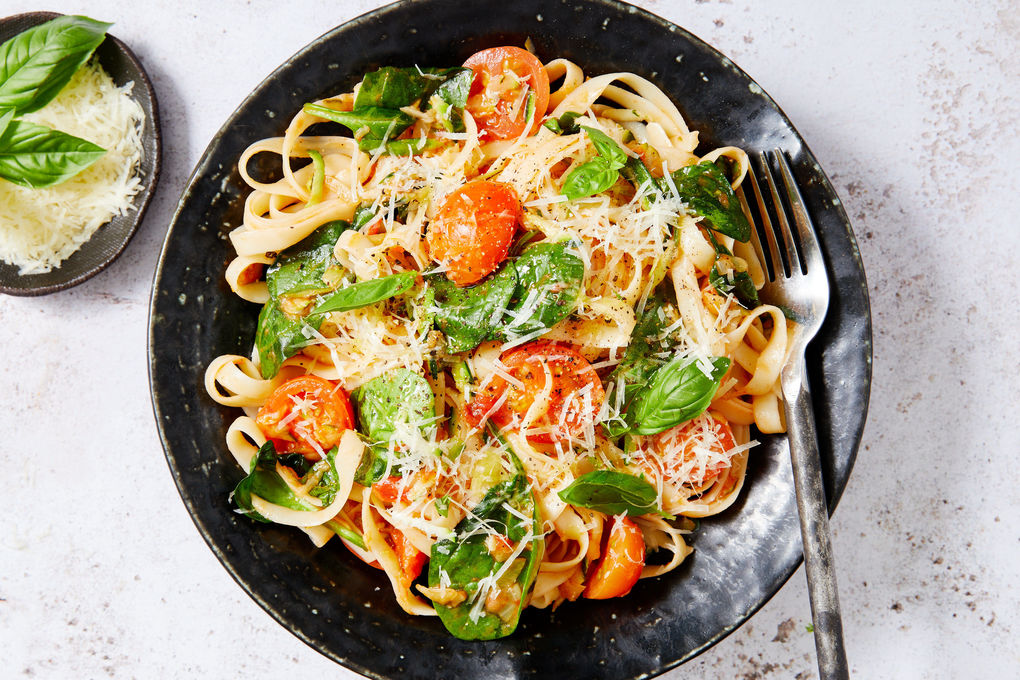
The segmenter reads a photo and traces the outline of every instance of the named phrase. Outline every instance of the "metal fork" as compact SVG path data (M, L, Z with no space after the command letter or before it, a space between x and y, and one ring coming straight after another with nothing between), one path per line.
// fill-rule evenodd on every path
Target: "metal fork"
M760 292L762 300L788 310L797 323L788 362L781 374L781 386L784 399L788 438L799 513L819 675L822 680L849 679L835 576L827 509L805 360L805 347L817 333L826 315L830 294L826 269L811 220L784 153L777 148L770 156L759 152L758 157L777 220L773 223L759 184L752 170L748 178L757 202L766 244L761 242L756 229L752 228L753 243L768 271L765 284ZM786 190L782 198L773 173L773 159Z

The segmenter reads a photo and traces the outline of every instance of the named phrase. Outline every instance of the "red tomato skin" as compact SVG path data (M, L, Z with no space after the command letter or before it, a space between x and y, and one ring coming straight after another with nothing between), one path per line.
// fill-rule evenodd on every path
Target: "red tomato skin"
M404 586L409 587L412 582L417 579L428 559L428 555L418 550L399 530L394 528L391 533L394 548L400 568Z
M723 452L728 451L736 446L734 435L728 421L714 414L706 414L715 422L719 437L719 444ZM682 439L687 431L696 426L697 420L692 420L658 434L653 441L653 445L662 453L664 446L663 441L669 437L674 430L678 430L677 438ZM700 474L696 486L703 487L713 482L721 473L729 468L730 464L726 462L720 461ZM673 479L672 475L664 474L665 478L676 483L685 483L690 480L678 479ZM682 454L686 459L693 454L687 449ZM695 468L693 472L699 472L700 468Z
M586 599L608 599L627 595L641 576L645 560L645 547L641 530L633 521L626 517L614 517L612 527L605 541L605 547L601 558L590 567L587 576L587 583L583 595Z
M569 407L565 421L567 435L577 437L582 433L587 419L594 419L601 409L605 394L600 380L588 361L569 344L545 340L536 340L504 353L500 359L509 373L524 383L524 390L509 384L502 377L494 376L467 406L467 420L477 427L484 416L508 389L507 401L489 416L495 424L504 427L512 422L515 416L524 416L533 402L533 395L545 387L545 372L540 362L546 356L554 383L547 412L543 417L547 424L557 423L565 398L589 384L593 413L580 413ZM553 443L560 438L553 432L528 435L529 440L539 443Z
M475 180L467 183L447 196L429 226L426 238L431 256L438 264L447 266L446 276L460 287L477 283L497 269L506 258L521 219L521 206L515 190L510 185L484 180Z
M326 452L338 443L343 431L354 428L354 414L348 395L337 383L312 375L306 375L290 379L277 387L260 409L254 420L265 437L273 442L278 454L301 453L310 460L317 460L321 457L312 442ZM311 412L308 416L302 415L281 426L280 422L289 415L294 407L293 398L312 401Z
M465 61L464 66L472 69L476 74L468 101L468 109L479 124L479 137L483 140L515 139L521 135L527 123L527 106L520 106L516 116L511 117L514 96L521 88L512 88L506 93L490 92L493 79L500 79L507 70L524 77L534 97L535 106L534 119L527 134L533 134L538 130L548 107L550 87L547 73L541 61L531 53L514 46L503 46L486 49L474 54ZM496 97L496 104L491 103Z

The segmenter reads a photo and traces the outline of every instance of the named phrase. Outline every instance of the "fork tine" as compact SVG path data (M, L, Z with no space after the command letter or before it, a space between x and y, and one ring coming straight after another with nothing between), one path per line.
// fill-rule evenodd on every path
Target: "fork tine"
M820 253L813 225L805 206L803 198L795 181L790 167L782 150L776 149L775 153L797 231L803 266L805 273L816 271L824 266L820 257Z
M785 272L787 276L793 275L795 268L800 270L800 263L789 221L772 172L768 156L765 152L760 152L759 156L764 168L765 179L769 187L778 222L782 236L782 253L786 266Z
M762 261L767 264L768 277L772 281L782 278L784 269L774 231L766 204L763 197L758 180L753 169L753 164L749 164L748 173L758 206L762 222L762 226L768 245L767 250L760 241L760 236L757 229L751 229L754 239L762 255ZM765 165L765 171L769 170Z

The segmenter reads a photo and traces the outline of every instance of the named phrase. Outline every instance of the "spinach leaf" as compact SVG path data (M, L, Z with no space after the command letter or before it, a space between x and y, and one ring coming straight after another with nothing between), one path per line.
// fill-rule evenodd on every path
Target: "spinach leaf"
M435 292L435 311L436 325L446 336L448 352L454 353L471 350L487 338L502 320L504 310L509 305L517 286L518 277L513 263L508 261L489 278L481 283L467 288L460 288L445 276L437 277L430 284Z
M347 311L363 307L389 299L406 291L414 285L416 272L402 272L399 273L355 283L338 290L316 307L311 313L316 314L339 311Z
M662 196L662 190L658 181L651 173L640 157L629 157L624 167L620 171L621 175L627 180L633 184L636 190L646 191L641 200L643 208L648 209L653 202Z
M437 587L445 581L450 589L463 592L467 598L457 606L434 605L442 622L455 637L467 640L488 640L507 636L515 630L525 600L534 581L544 548L536 513L536 504L516 456L508 452L518 466L518 474L490 488L484 497L456 527L454 536L433 544L429 566L428 580L431 587ZM493 533L506 537L510 546L516 548L523 539L529 541L518 557L510 561L508 554L501 562L486 545L487 536ZM507 604L499 611L493 613L486 608L486 598L492 591Z
M356 473L356 482L367 486L382 478L388 468L391 450L399 461L400 451L411 446L418 437L428 440L433 438L436 429L435 420L434 395L429 384L425 378L405 368L401 368L388 372L365 383L355 390L352 396L358 409L358 428L372 443ZM391 475L400 472L391 468Z
M383 145L386 153L390 155L403 156L412 156L441 147L445 143L441 140L429 138L414 138L410 139L398 139L385 141ZM381 140L366 137L359 141L359 148L368 153L373 153L380 146Z
M421 101L423 110L429 97L451 79L462 78L457 84L451 86L443 93L455 101L466 71L473 76L471 69L461 67L437 69L433 68L420 69L416 68L383 67L365 75L354 103L354 108L375 107L398 109ZM471 88L469 80L466 87Z
M270 522L253 508L251 499L252 493L276 505L300 511L313 511L317 509L307 504L296 496L277 471L276 465L278 460L274 445L271 441L266 441L252 459L248 475L238 483L231 495L240 512L254 520L265 523ZM325 505L333 501L339 485L339 479L335 469L335 457L338 449L334 448L327 453L328 469L309 494L322 499ZM339 536L363 549L366 548L363 537L358 531L336 520L332 520L324 524ZM307 468L301 481L306 481L305 476L309 473Z
M749 273L732 268L725 274L720 273L718 263L723 258L718 258L710 271L709 280L710 284L722 295L732 294L741 306L751 310L759 304L758 293Z
M352 111L339 111L322 105L309 103L304 105L303 109L307 113L339 123L349 128L352 132L357 133L366 127L368 131L359 141L359 148L365 151L365 146L375 147L387 140L395 139L415 121L411 116L397 109L374 107L357 108ZM362 144L365 139L375 143L366 142Z
M543 122L543 126L558 135L569 134L575 134L580 131L580 126L575 122L582 114L569 111L564 113L558 118L549 118Z
M278 372L283 361L292 356L308 341L310 330L318 330L324 318L322 314L307 311L316 296L331 291L339 281L342 269L333 256L334 246L341 233L352 226L345 221L340 220L327 223L299 242L279 255L276 262L268 268L266 276L269 299L260 312L256 333L255 344L260 358L260 372L265 379L273 378Z
M81 16L62 16L22 32L0 45L0 110L13 109L18 115L35 111L49 103L70 80L76 71L85 64L94 51L104 40L107 29L112 25Z
M730 366L730 359L723 357L713 358L711 376L706 376L693 359L679 355L655 371L648 385L637 393L627 413L627 420L632 425L634 434L647 435L659 433L689 420L701 414L708 406L723 376Z
M702 217L712 229L744 243L750 239L750 225L726 175L717 165L708 160L699 164L685 167L671 174L680 198L686 203L691 214Z
M619 170L625 166L628 157L614 140L595 128L581 126L596 149L598 155L591 160L573 169L564 180L560 193L569 199L574 200L597 194L612 187L619 177Z
M58 184L72 177L92 164L106 153L104 149L90 142L51 128L20 120L10 121L0 138L0 178L27 188L43 188Z
M463 113L475 74L471 69L466 68L460 70L442 83L436 92L436 96L432 100L433 107L436 111L438 120L447 131L454 132L462 132L466 129L463 120Z
M510 323L496 329L497 333L507 340L515 339L544 328L549 328L567 317L574 309L581 293L585 270L583 261L573 252L578 246L569 240L556 243L542 242L526 248L514 263L517 274L517 284L508 310L514 313Z
M588 508L611 515L627 514L632 516L657 512L657 490L644 478L613 470L598 470L581 476L557 494L562 500L572 505Z

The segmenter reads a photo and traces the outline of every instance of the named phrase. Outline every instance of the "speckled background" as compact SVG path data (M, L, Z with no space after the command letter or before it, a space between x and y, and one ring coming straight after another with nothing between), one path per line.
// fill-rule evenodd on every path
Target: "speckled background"
M1020 66L1014 55L1020 36L1020 6L1015 2L769 2L638 2L695 33L732 58L778 101L808 142L840 194L856 230L869 279L875 326L875 361L871 411L858 461L832 525L853 676L864 678L1020 677L1020 656L1013 635L1020 623L1020 503L1016 411L1020 379L1020 316L1016 311L1020 233L1011 205L1019 174ZM5 518L0 534L0 677L84 678L293 676L355 677L310 649L275 623L236 586L203 543L178 498L159 445L149 401L145 350L147 297L160 244L182 186L212 135L247 92L289 55L324 31L375 6L376 2L166 3L146 7L108 0L52 1L47 7L4 1L0 15L45 8L117 22L112 32L132 46L154 81L164 118L163 180L145 222L121 259L78 288L43 298L0 297L0 422ZM814 678L813 646L802 570L764 609L725 641L665 678Z

